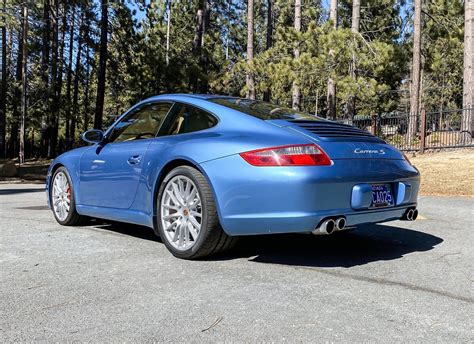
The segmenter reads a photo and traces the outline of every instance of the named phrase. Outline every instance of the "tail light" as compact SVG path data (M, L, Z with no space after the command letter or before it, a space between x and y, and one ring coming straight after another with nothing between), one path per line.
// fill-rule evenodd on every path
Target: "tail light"
M305 144L301 145L295 145L274 147L256 150L240 153L241 157L250 164L254 166L322 166L331 165L331 161L327 154L318 146L315 144Z

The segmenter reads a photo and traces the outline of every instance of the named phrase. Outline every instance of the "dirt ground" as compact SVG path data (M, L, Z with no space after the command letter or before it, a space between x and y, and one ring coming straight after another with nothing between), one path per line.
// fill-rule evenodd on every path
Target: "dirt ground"
M419 169L422 177L421 188L421 194L426 195L461 195L474 197L474 149L464 149L462 150L454 150L438 152L429 152L422 154L408 154L411 163Z

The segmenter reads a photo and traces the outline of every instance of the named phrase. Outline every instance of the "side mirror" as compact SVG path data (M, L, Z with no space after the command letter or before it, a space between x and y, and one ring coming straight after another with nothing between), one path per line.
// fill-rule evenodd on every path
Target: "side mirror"
M81 136L84 141L90 143L98 143L102 142L104 138L104 134L101 130L95 129L90 129L82 134Z

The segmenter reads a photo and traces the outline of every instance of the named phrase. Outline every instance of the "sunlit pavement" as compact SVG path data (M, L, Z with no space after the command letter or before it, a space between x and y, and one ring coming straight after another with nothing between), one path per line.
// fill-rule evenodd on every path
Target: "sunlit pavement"
M335 341L474 342L474 321L474 198L420 197L420 220L413 222L393 222L338 235L319 237L305 235L261 236L242 239L234 252L205 261L184 261L173 258L149 228L95 221L81 227L60 227L47 208L42 185L0 184L0 342L23 341L168 341L178 342Z

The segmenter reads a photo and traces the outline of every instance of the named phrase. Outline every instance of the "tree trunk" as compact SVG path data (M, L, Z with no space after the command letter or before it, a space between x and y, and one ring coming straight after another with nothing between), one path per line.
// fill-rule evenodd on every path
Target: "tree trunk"
M23 59L23 33L24 29L23 24L18 34L18 49L16 65L16 69L15 76L16 84L14 88L13 111L13 115L11 121L11 129L7 155L11 158L17 157L19 149L18 148L18 133L19 125L21 117L21 112L20 108L21 104L20 100L22 96L21 88L17 85L20 85L23 79L22 75L23 71L22 65Z
M414 22L413 41L412 73L412 77L410 101L410 113L408 125L407 142L408 144L412 144L417 132L417 125L418 121L421 86L421 24L422 4L422 0L414 0L415 10Z
M247 23L247 61L249 70L247 73L246 81L247 87L247 98L251 99L255 99L255 94L254 77L253 72L249 69L253 68L252 63L253 65L254 49L254 0L248 0Z
M169 64L169 58L170 40L170 36L171 16L171 0L167 0L166 3L167 22L166 41L166 58L165 58L167 67Z
M87 66L85 83L84 94L84 109L83 128L83 132L87 131L88 129L89 115L89 104L90 82L91 78L92 80L91 66L91 62L88 57L89 57L89 50L87 47L87 62L86 64Z
M464 109L462 117L461 131L468 132L462 135L463 141L469 142L474 132L474 123L473 119L474 113L474 40L474 0L465 0L465 22L464 45L464 64L463 87L463 107ZM470 133L470 136L466 134Z
M360 26L360 12L361 0L353 0L351 30L354 35L355 36L359 34ZM348 99L347 104L347 111L351 124L356 114L355 104L356 96L355 94L351 94ZM356 76L356 56L354 51L352 57L350 68L350 73L351 77L355 82ZM354 37L354 44L356 41L356 37Z
M99 67L98 74L97 94L96 103L96 108L94 120L94 128L98 129L102 129L102 121L104 104L105 88L106 74L107 52L108 30L108 0L101 0L101 26Z
M75 142L75 135L76 125L78 110L78 100L79 84L79 80L81 77L81 60L84 28L83 24L84 14L84 10L81 10L82 14L81 21L79 27L78 45L76 57L76 65L74 81L72 112L70 128L71 141L70 142L72 148Z
M72 65L74 45L75 18L76 14L74 5L71 5L71 15L69 37L68 62L66 82L66 103L65 130L66 147L69 148L71 140L70 129L70 120L72 113L72 108L71 106L72 102L71 96L72 74Z
M50 103L49 117L50 137L48 151L48 157L53 159L56 155L58 132L59 103L58 94L58 70L59 40L59 26L58 22L59 8L59 0L53 0L54 8L54 12L52 12L52 44L51 71L52 89L53 91L51 105Z
M58 105L56 105L56 129L59 126L60 114L59 104L62 103L62 87L63 83L64 63L64 58L65 42L67 27L68 3L69 2L65 1L63 7L63 14L61 26L61 33L60 54L58 62L58 70L56 82L55 100ZM58 140L58 133L56 130L56 143ZM60 154L64 148L60 145L62 149L58 150Z
M94 63L95 63L94 59L90 57L90 37L91 17L91 13L87 10L85 16L84 37L85 44L86 64L86 71L84 91L84 101L83 103L84 107L83 128L82 126L83 132L87 131L89 128L89 122L90 100L90 85L92 78L93 70L95 70Z
M28 8L25 1L23 8L23 20L22 51L22 86L21 109L20 134L19 163L22 164L25 162L25 125L27 110L27 52L28 44L27 40L28 34Z
M335 119L336 115L336 84L333 78L329 77L328 79L327 104L328 109L327 114L328 119ZM338 13L337 14L338 0L331 0L330 7L330 19L333 25L333 29L337 29ZM330 50L330 56L334 53Z
M210 4L208 0L203 0L202 8L203 8L202 28L201 43L201 47L203 47L205 42L205 34L209 27L210 15Z
M292 108L295 110L299 110L300 106L300 99L301 95L300 86L299 82L300 82L298 73L296 70L295 77L292 87L293 91L292 98ZM294 28L296 32L301 32L301 0L295 0L294 24ZM297 40L294 50L294 58L295 60L299 59L300 51L298 46L300 44Z
M50 129L48 125L48 118L47 113L49 109L49 77L50 55L50 32L51 28L50 13L50 0L43 0L43 22L42 49L42 70L41 70L44 95L47 100L43 108L44 114L42 115L41 126L41 156L46 158L48 151L49 143Z
M270 49L273 45L273 0L267 0L267 20L266 41L266 50ZM266 101L270 101L271 95L271 90L269 86L264 92L263 95L263 100Z
M0 159L5 158L6 154L6 107L7 73L7 53L6 20L4 20L1 30L2 42L2 77L0 97ZM3 12L6 13L6 0L3 0Z
M206 0L200 0L199 5L196 16L196 22L192 46L192 50L194 58L198 65L201 65L201 50L203 42L204 23ZM193 92L197 92L199 89L199 73L197 70L193 70L190 76L190 86Z

